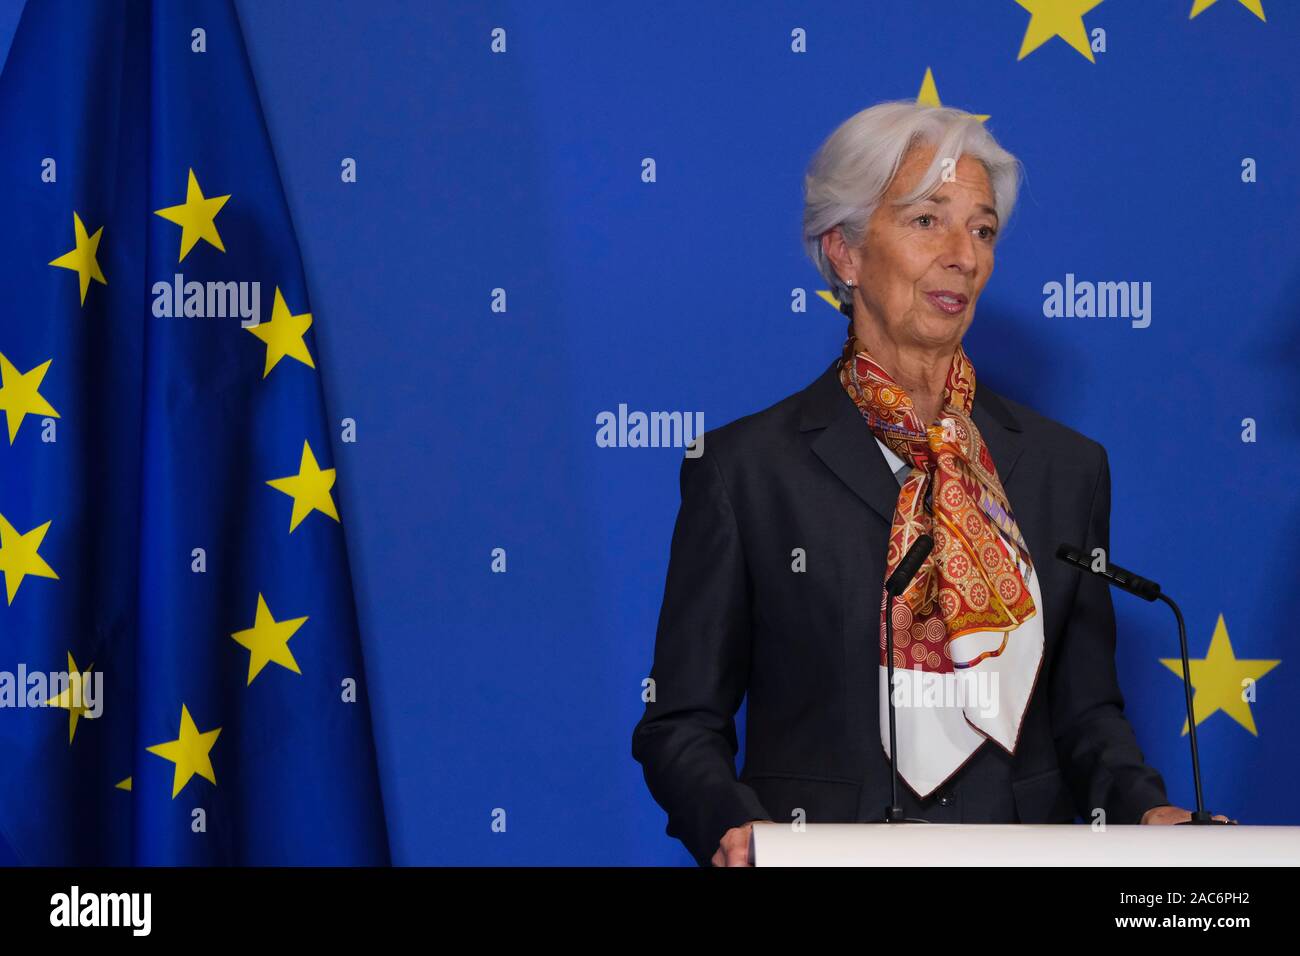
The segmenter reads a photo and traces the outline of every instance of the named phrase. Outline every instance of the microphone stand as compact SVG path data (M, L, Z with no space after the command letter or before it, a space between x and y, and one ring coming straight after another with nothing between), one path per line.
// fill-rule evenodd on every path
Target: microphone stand
M1150 602L1160 600L1167 604L1175 615L1179 632L1180 648L1196 803L1196 808L1190 819L1179 824L1210 825L1227 825L1225 821L1217 820L1205 809L1193 704L1193 695L1185 623L1181 610L1172 598L1162 592L1158 583L1140 576L1108 561L1102 570L1094 570L1089 562L1084 559L1078 549L1063 542L1057 549L1057 558L1078 569L1093 574L1120 589Z
M894 698L894 640L892 618L894 595L890 592L887 597L886 609L888 723L890 751L891 779L891 803L886 809L885 823L902 823L907 821L900 804L898 791L899 779L896 756L897 752L895 703Z
M889 731L889 757L891 773L891 801L885 812L884 823L929 823L925 820L906 817L899 800L899 775L897 765L896 708L894 697L894 641L892 615L895 598L905 590L932 549L934 543L931 535L923 534L912 545L886 583L885 626L886 633L888 725Z
M1193 708L1193 695L1185 623L1181 610L1175 602L1164 593L1158 593L1156 597L1168 605L1176 617L1179 632L1181 661L1183 673L1196 803L1196 808L1191 819L1182 823L1202 825L1209 824L1223 824L1224 821L1215 820L1204 806L1198 744L1196 733L1196 724Z

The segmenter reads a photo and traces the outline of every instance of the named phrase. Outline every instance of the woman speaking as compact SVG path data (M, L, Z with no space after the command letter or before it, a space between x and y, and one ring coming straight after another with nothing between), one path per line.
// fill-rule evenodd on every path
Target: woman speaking
M1114 661L1115 623L1108 585L1051 558L1060 542L1109 549L1109 463L1102 445L978 384L976 368L961 344L993 268L998 235L1016 203L1020 165L973 115L954 109L890 101L861 111L842 124L817 151L805 176L804 243L850 321L842 354L808 387L773 406L708 433L703 456L682 461L681 494L651 672L653 692L631 742L653 796L668 814L667 834L680 838L700 865L746 865L752 821L861 822L882 820L890 800L883 584L919 535L931 535L935 545L892 611L900 804L906 816L941 823L1177 823L1190 812L1169 805L1161 776L1146 764L1124 712ZM746 754L737 777L734 714L748 694Z

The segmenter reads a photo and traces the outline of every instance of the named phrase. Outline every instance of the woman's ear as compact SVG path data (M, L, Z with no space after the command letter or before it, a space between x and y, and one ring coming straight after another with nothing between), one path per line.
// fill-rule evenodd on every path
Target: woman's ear
M844 238L841 227L837 226L822 235L822 243L823 251L834 267L838 276L847 284L851 281L856 281L857 263L856 251L849 247Z

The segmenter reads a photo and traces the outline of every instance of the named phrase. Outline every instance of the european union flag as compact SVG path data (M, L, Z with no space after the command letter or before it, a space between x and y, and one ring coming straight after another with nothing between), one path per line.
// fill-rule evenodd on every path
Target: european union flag
M327 421L312 317L298 249L235 12L227 0L28 0L0 84L0 410L0 787L0 838L19 862L48 864L387 864L387 842L331 442L347 438Z

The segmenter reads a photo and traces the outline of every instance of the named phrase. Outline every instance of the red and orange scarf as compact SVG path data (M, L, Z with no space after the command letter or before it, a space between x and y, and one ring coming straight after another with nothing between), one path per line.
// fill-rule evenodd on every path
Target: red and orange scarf
M960 344L952 360L945 385L943 408L935 423L922 423L905 391L869 354L851 332L843 350L839 372L841 383L862 414L872 433L913 469L901 489L893 516L887 555L886 580L918 536L927 533L934 537L934 549L895 606L895 667L945 673L955 670L948 642L974 631L1003 631L1002 646L956 666L971 667L1004 651L1008 634L1036 613L1034 601L1018 562L1032 575L1032 561L985 443L970 416L975 392L975 370ZM881 623L881 665L885 666L885 633Z

